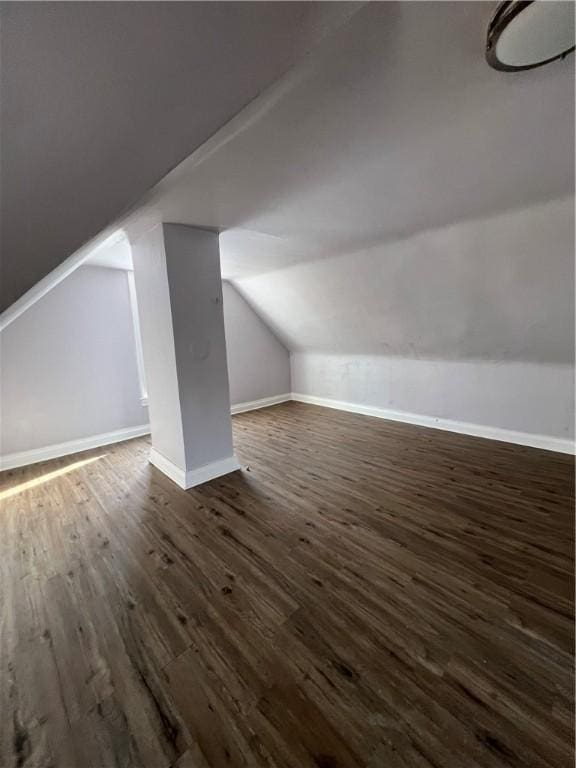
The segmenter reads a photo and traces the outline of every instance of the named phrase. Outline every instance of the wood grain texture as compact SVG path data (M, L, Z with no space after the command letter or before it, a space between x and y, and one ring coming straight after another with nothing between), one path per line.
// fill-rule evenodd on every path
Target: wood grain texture
M216 768L233 766L292 768L541 768L567 768L573 761L573 459L561 455L293 403L233 417L235 442L244 470L184 492L147 462L148 440L143 438L0 475L0 712L0 765L10 768Z

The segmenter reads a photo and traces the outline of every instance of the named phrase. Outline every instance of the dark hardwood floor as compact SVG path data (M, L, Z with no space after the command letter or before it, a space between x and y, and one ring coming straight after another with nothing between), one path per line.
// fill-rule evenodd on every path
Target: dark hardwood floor
M4 768L185 768L278 766L284 768L487 768L573 765L573 460L566 456L293 403L234 417L235 441L244 470L184 493L147 462L148 440L139 439L0 475L1 620L0 765Z

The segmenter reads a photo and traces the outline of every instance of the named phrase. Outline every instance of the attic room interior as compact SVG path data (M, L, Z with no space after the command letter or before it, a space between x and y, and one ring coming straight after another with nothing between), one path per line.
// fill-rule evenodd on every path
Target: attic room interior
M0 2L0 766L14 768L560 768L574 764L574 528L575 136L574 3L563 0L323 2L48 2Z

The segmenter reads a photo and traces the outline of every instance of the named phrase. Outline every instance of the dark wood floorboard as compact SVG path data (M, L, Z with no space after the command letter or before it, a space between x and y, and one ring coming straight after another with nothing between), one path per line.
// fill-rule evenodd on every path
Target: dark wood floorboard
M234 417L235 443L245 469L184 493L147 462L148 439L139 439L0 475L0 766L9 768L221 768L273 766L280 768L566 768L573 765L573 635L574 467L571 457L293 403Z

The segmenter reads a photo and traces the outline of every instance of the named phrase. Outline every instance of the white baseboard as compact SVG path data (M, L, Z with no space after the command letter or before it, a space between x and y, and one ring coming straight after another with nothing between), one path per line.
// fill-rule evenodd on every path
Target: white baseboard
M241 466L234 455L218 461L207 464L196 469L187 471L181 468L168 459L154 448L150 449L149 461L172 480L180 487L184 489L189 489L231 472L241 469Z
M375 417L500 441L570 454L574 454L575 446L572 440L510 430L404 412L396 411L296 393L291 393L238 404L231 407L232 414L263 408L291 400ZM0 472L58 458L149 434L150 425L140 425L36 449L0 456ZM241 468L234 456L220 462L215 462L186 475L177 467L155 451L155 457L150 457L151 462L183 488L189 488Z
M12 453L0 457L0 471L12 469L37 463L96 448L149 434L150 430L149 425L140 425L79 439L27 451Z
M231 406L231 411L232 415L244 412L267 407L289 401L293 398L290 392L284 394L236 404Z
M21 452L17 452L0 456L0 472L45 461L123 441L129 439L149 434L151 425L147 424L92 436ZM266 407L291 400L291 393L285 394L237 404L231 406L231 413L234 414ZM202 468L198 477L207 479L198 479L190 478L181 482L173 477L170 472L157 465L163 471L182 487L190 487L239 468L239 464L232 469L223 470L215 469L216 473L211 478L207 478L208 468ZM147 399L141 401L143 405L148 405ZM181 485L190 481L189 485ZM173 465L177 472L178 468ZM162 461L163 457L157 460Z
M297 393L292 393L291 398L296 401L370 416L383 419L402 422L457 433L564 453L574 454L575 450L574 440L528 433L429 416L362 405Z

